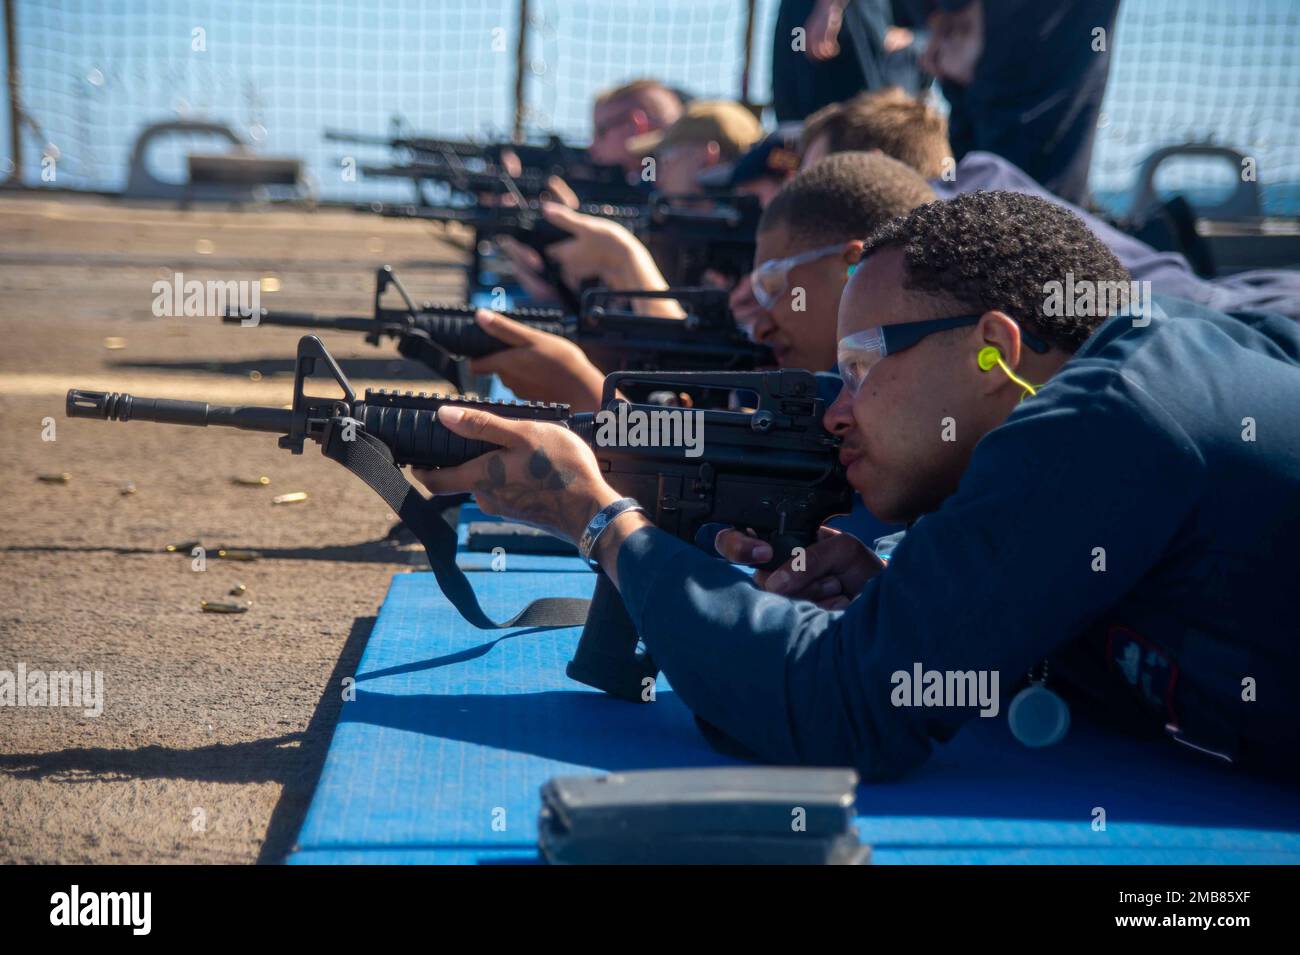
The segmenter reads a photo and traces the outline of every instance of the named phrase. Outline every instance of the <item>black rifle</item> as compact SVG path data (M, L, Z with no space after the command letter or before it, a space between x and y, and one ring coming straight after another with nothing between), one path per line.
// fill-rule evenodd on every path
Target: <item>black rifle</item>
M706 288L653 291L588 290L577 318L558 308L532 307L501 311L507 317L530 327L576 341L601 368L625 370L747 370L776 364L768 347L751 342L732 320L724 291ZM389 265L377 270L373 317L320 315L314 313L259 310L256 324L363 333L368 344L377 345L385 338L395 339L402 356L425 364L460 390L483 391L481 387L466 388L469 373L462 360L487 356L510 347L484 330L475 320L476 306L427 302L416 304ZM676 300L686 308L686 319L641 316L623 306L634 299ZM223 320L228 323L250 323L252 318L230 310ZM384 304L385 292L391 288L399 295L396 307Z
M465 362L434 341L444 326L463 320L472 321L477 308L471 305L414 301L390 266L377 268L372 314L368 317L363 315L337 315L260 309L256 315L243 315L236 309L229 309L222 322L247 326L264 325L361 333L368 344L379 346L384 339L395 339L399 353L407 359L420 362L459 391L485 392L487 381L474 380ZM526 307L502 312L507 316L545 330L563 333L565 323L573 321L562 308ZM395 290L396 298L385 302L386 292Z
M705 284L709 271L721 276L729 287L753 269L758 223L762 213L756 197L744 195L715 196L653 196L648 206L596 204L584 204L576 211L613 220L643 240L670 286L689 287ZM488 206L472 207L374 203L358 207L386 216L462 223L476 230L469 277L473 284L485 287L479 241L508 234L539 252L543 261L545 279L559 290L565 305L576 311L572 292L565 285L544 251L551 245L570 236L568 232L544 219L537 200L517 199L517 206Z
M670 285L692 286L704 284L706 273L712 271L724 277L729 287L753 270L758 222L762 212L757 197L738 194L714 196L652 196L645 220L646 225L641 237Z
M769 348L751 341L735 323L729 309L726 291L713 288L672 288L654 291L598 289L585 291L578 319L557 323L550 317L511 316L529 326L568 338L578 344L598 366L606 369L683 371L700 370L748 370L776 364ZM482 329L465 306L458 312L439 309L440 322L426 326L428 339L450 355L467 358L481 358L511 347ZM684 319L639 314L631 306L635 300L674 300L686 309Z
M483 241L507 234L538 252L543 262L542 277L558 291L563 305L572 313L578 311L580 290L571 289L564 281L559 269L546 253L551 245L571 237L571 233L545 219L536 200L518 199L516 205L464 207L454 206L431 207L377 202L360 205L359 209L390 217L461 223L475 230L468 278L472 286L492 287L484 277L481 247ZM579 208L582 213L611 219L635 231L643 219L642 210L636 207L604 205L589 205Z
M510 235L540 250L572 234L545 219L537 199L526 199L518 205L477 206L400 204L379 202L357 204L356 209L392 218L407 218L431 221L459 223L474 227L486 237L502 234ZM612 220L634 232L641 232L647 219L646 206L602 203L582 203L576 211L584 214Z
M437 204L430 199L423 189L423 183L427 181L443 183L453 190L471 198L485 194L500 195L520 195L528 199L537 199L547 191L547 181L526 170L523 174L513 177L495 167L482 169L462 168L448 168L442 164L411 161L406 163L387 165L361 164L357 167L364 175L371 176L411 179L415 184L419 207L437 208Z
M454 177L467 172L497 177L506 176L506 152L513 153L522 169L516 180L529 185L524 191L535 190L530 197L535 197L550 176L560 176L582 201L604 203L635 203L644 201L645 193L635 185L629 184L621 167L595 164L583 148L566 143L556 135L541 142L501 142L481 143L428 136L370 136L326 130L323 137L331 141L390 147L424 168L422 177L447 182L456 188Z
M565 143L560 137L553 135L538 143L504 143L497 146L498 154L507 149L516 156L524 170L536 170L545 176L556 175L563 178L582 202L624 204L644 203L646 192L627 181L626 175L620 167L595 163L584 148Z
M455 566L455 532L398 471L396 466L454 467L498 447L454 435L438 422L438 411L447 406L478 408L509 418L548 421L568 428L592 445L603 474L614 488L639 501L658 528L693 543L708 524L749 527L773 546L772 568L814 540L818 528L828 517L849 511L853 493L837 460L839 441L820 424L827 404L814 374L800 370L653 374L615 373L606 379L602 412L571 414L566 406L368 390L360 399L318 337L304 336L299 343L291 408L233 406L71 389L67 395L67 416L121 421L142 420L197 426L220 426L279 434L279 446L299 455L308 439L320 444L325 455L347 467L373 488L421 539L443 591L471 623L485 629L516 625L569 626L586 623L568 674L572 678L625 699L639 701L659 670L647 653L637 651L638 637L616 590L602 571L589 608L554 600L536 602L502 625L484 615L464 575ZM638 385L682 391L732 389L753 395L747 410L705 411L630 404L616 397L620 390ZM696 415L699 455L691 458L680 440L674 447L653 436L671 433L672 415ZM306 378L323 372L341 388L344 398L311 397L303 391ZM649 440L633 444L617 422L647 421ZM680 435L685 433L685 419L678 419Z

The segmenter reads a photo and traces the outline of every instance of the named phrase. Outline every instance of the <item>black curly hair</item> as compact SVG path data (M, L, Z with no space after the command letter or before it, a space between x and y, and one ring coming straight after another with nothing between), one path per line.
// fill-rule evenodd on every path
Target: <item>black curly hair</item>
M1108 316L1100 308L1091 315L1068 314L1075 309L1053 309L1067 314L1048 315L1050 283L1086 282L1118 284L1093 288L1113 290L1119 305L1127 304L1131 275L1078 216L1051 202L1035 196L1009 192L973 192L923 205L881 226L865 241L864 256L889 246L903 249L906 288L949 298L976 311L1000 310L1048 342L1072 354Z
M843 152L831 156L801 172L784 185L764 210L757 230L761 232L783 225L796 242L810 246L858 239L896 217L934 199L935 193L922 176L902 163L877 152Z

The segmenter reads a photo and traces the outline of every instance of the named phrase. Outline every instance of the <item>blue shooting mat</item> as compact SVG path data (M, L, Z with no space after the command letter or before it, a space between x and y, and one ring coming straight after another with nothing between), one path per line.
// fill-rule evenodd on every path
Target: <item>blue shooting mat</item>
M493 571L494 554L489 551L470 551L468 547L469 527L470 523L504 523L502 518L485 514L471 501L461 506L457 532L458 538L457 565L464 573ZM505 552L498 564L500 571L556 571L576 573L591 573L589 565L574 553L568 554L537 554L512 552L509 543L502 545Z
M290 863L535 863L539 788L551 776L625 770L735 764L709 747L662 675L653 704L637 705L613 699L567 679L564 674L580 629L483 631L471 627L442 597L430 573L396 575L357 670L356 699L344 704L315 794ZM975 718L950 743L938 744L930 762L902 782L861 786L856 824L876 863L1217 863L1300 863L1300 792L1186 753L1171 742L1119 736L1076 718L1067 738L1055 747L1031 751L1013 740L1003 718ZM501 620L540 596L589 596L592 574L518 570L472 577L485 611ZM1094 829L1097 808L1105 811L1105 829Z
M396 574L357 670L355 699L344 703L318 786L290 862L410 862L535 861L540 785L551 776L605 769L714 765L723 762L701 738L689 713L664 686L653 705L622 703L564 677L581 629L481 631L466 623L440 593L431 573ZM516 572L475 575L474 582L485 612L499 620L543 596L589 597L596 578L590 573Z

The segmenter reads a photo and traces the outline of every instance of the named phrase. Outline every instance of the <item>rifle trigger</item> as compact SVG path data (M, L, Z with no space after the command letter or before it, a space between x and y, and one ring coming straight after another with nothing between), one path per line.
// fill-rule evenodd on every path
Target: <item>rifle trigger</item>
M706 493L712 491L716 475L714 466L710 462L705 462L700 466L696 483L696 491Z

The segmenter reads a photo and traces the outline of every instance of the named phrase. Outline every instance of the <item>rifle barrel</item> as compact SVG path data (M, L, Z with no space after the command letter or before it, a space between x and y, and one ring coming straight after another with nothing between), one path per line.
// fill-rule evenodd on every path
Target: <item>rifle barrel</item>
M376 330L377 324L374 319L361 316L332 316L306 312L273 311L262 308L255 324L369 333ZM235 313L228 313L223 319L224 323L241 324L249 320Z
M293 413L287 409L253 406L211 405L206 402L134 396L126 393L104 392L70 389L66 396L66 416L120 421L141 420L201 427L220 426L244 430L285 434L289 432Z

